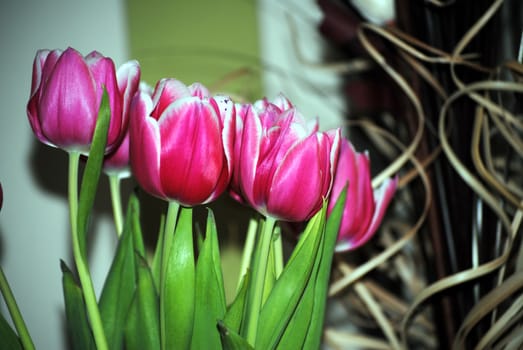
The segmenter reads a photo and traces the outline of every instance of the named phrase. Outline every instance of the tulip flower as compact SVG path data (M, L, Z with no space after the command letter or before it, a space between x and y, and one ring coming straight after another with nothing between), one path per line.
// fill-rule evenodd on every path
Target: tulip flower
M187 207L208 202L218 197L228 185L232 169L231 158L234 134L234 104L226 97L210 97L207 89L202 84L194 84L188 87L176 79L164 79L159 81L152 96L142 92L136 95L131 108L130 141L131 166L138 183L150 194L169 201L175 201Z
M237 124L234 157L235 166L231 189L233 197L246 202L265 216L287 221L301 221L309 219L321 208L323 201L328 195L330 191L337 159L340 139L340 131L318 132L318 122L306 123L300 114L287 99L280 96L274 104L265 100L259 101L252 105L237 106Z
M396 190L397 184L397 178L386 180L377 190L373 191L371 181L369 155L356 152L348 140L342 139L340 153L327 213L330 214L343 188L348 185L348 192L340 226L336 248L337 252L352 250L367 242L375 233Z
M0 210L1 210L3 203L3 192L2 187L0 182Z
M27 112L30 124L37 138L42 142L65 150L88 154L94 131L104 88L108 92L111 115L106 151L109 152L121 142L127 126L127 121L125 117L130 99L136 90L140 72L137 63L133 61L123 66L117 75L113 61L95 51L84 57L74 49L69 48L64 51L58 50L42 50L38 51L34 60L31 93L27 108Z

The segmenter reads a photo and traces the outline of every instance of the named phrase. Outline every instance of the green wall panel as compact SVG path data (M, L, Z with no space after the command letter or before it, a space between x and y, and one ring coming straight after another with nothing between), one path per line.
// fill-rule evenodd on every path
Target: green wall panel
M140 61L142 68L142 75L144 80L153 85L162 77L173 77L181 80L187 84L197 81L207 85L214 92L224 92L251 100L262 96L259 66L259 45L257 37L256 8L256 1L249 0L193 1L127 0L128 21L130 38L130 55Z

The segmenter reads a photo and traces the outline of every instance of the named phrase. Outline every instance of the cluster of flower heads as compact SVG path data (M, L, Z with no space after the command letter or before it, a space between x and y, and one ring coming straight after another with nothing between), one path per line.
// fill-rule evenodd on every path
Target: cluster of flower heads
M252 207L264 215L287 221L303 221L312 217L321 207L325 198L329 201L328 210L330 214L341 191L348 184L348 194L338 238L337 251L353 249L367 241L375 232L396 189L397 179L389 179L375 192L371 185L369 155L356 152L348 140L342 138L339 129L321 133L317 121L306 121L289 100L282 95L273 100L263 99L251 104L234 103L228 96L212 95L204 85L197 83L187 86L175 79L161 79L153 90L140 83L140 69L137 61L129 61L116 70L113 60L96 52L83 56L72 48L64 50L40 50L34 61L31 92L27 112L32 129L40 141L67 151L88 154L104 89L108 92L111 115L104 168L107 173L128 176L132 173L141 187L150 194L168 201L176 201L186 206L208 203L227 191L237 200Z

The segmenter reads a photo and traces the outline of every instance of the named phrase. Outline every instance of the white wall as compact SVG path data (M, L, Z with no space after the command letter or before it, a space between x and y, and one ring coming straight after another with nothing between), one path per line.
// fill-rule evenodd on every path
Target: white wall
M82 1L78 0L20 0L0 2L0 177L4 193L4 203L0 215L0 260L38 350L67 348L63 342L63 303L59 259L64 259L71 265L68 213L66 195L67 161L66 152L37 143L28 123L25 109L30 90L32 63L36 50L42 48L65 48L70 45L85 54L94 49L114 59L117 65L127 59L127 45L124 6L124 0L111 1L99 0ZM107 216L98 226L99 236L91 251L95 253L91 258L95 286L99 289L108 264L107 259L114 246L112 223Z
M323 67L325 49L327 45L318 30L323 15L315 0L289 0L285 1L275 0L258 0L257 5L258 24L260 39L260 54L265 67L262 79L265 93L270 99L282 91L292 101L305 118L318 118L320 125L320 129L325 130L340 127L343 121L343 113L346 109L345 100L340 92L342 80L339 74ZM290 29L295 28L295 33Z

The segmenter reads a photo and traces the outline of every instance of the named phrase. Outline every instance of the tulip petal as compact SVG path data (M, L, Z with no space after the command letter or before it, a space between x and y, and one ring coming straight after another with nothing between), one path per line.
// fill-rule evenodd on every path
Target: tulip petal
M260 148L262 137L262 126L258 115L254 109L250 107L244 110L245 113L243 118L244 122L241 138L239 156L236 152L238 162L234 170L240 174L238 180L241 194L248 203L257 208L259 204L258 199L254 197L254 186L257 170L257 165L260 154Z
M191 96L190 90L180 81L175 79L169 78L164 78L159 81L156 86L154 92L152 99L153 101L154 109L151 114L154 118L158 120L162 114L165 109L173 102L177 100L182 98Z
M384 182L376 192L374 195L376 200L376 206L372 220L365 233L356 239L352 243L354 249L365 243L373 236L381 222L388 206L393 197L397 187L397 178L392 179L388 178Z
M222 139L224 151L227 162L227 175L228 179L232 175L235 136L236 126L236 115L235 106L232 100L227 96L218 95L211 99L212 104L215 104L217 110L220 116L222 128Z
M127 127L122 122L122 98L119 90L114 63L111 59L103 56L99 53L95 51L86 56L85 60L90 70L96 85L97 97L96 107L100 105L103 88L105 88L109 96L111 111L111 118L107 142L109 150L114 149L115 143L119 143L124 134L124 127Z
M200 83L194 83L187 87L188 88L192 96L198 97L201 99L209 98L211 96L209 90L205 86Z
M322 171L323 159L328 156L319 146L317 140L317 135L313 134L290 149L278 166L273 178L271 186L266 189L267 209L271 216L286 220L295 221L302 221L308 219L312 214L318 210L322 202L322 198L318 195L323 187L323 181L326 174Z
M146 93L142 92L136 94L132 101L129 130L129 147L132 172L140 185L144 190L158 197L166 199L161 186L159 173L160 159L160 134L158 122L150 116L153 107L151 97Z
M58 146L67 149L76 149L87 153L91 140L98 111L93 108L96 104L97 99L95 85L89 70L82 56L75 51L67 49L60 57L56 63L53 72L50 76L42 93L38 107L38 111L43 134L52 142Z
M136 60L132 60L125 63L119 67L116 73L117 79L118 89L122 97L123 103L122 116L124 121L123 125L127 125L129 109L131 101L134 95L139 88L140 78L141 73L139 64Z
M42 142L49 145L54 146L53 143L43 134L41 123L38 117L38 105L42 89L43 81L49 76L49 72L44 75L44 68L47 62L49 62L47 71L52 71L56 62L62 53L62 50L39 50L36 55L34 60L32 78L31 93L27 108L27 114L32 129L38 139Z
M160 179L164 192L168 198L176 200L182 204L189 206L207 202L217 185L217 181L225 164L221 135L220 121L213 107L207 102L195 97L178 100L168 107L160 117L161 152L160 169Z
M378 190L374 194L376 205L372 219L366 230L357 236L349 236L339 240L336 246L336 251L339 252L351 250L355 249L359 247L370 240L376 231L382 220L386 210L396 191L398 179L397 178L391 179L390 178L385 180Z

